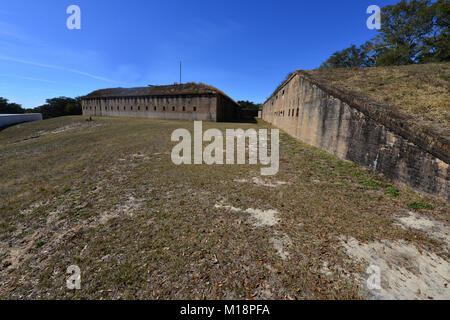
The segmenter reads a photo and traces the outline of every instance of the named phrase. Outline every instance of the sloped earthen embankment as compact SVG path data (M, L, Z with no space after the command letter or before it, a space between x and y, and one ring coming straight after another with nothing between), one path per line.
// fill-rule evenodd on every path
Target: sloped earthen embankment
M395 181L407 185L420 192L438 197L450 202L450 137L444 131L426 126L414 118L396 111L388 106L354 93L340 90L314 78L304 71L296 71L283 83L263 105L263 119L298 139L334 154L343 159L353 161L381 172Z

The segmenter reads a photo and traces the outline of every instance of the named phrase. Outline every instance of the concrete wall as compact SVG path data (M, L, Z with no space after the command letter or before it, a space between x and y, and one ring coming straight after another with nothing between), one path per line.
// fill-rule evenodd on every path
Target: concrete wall
M343 159L350 160L379 171L396 181L407 185L423 193L436 196L450 202L450 172L449 168L450 150L449 141L444 137L418 125L414 119L391 112L384 107L330 87L313 79L302 72L296 72L264 103L262 117L266 121L285 131L292 136L336 155Z
M223 121L227 120L231 115L231 111L227 113L228 108L232 108L234 103L228 102L225 98L220 95L198 95L194 96L159 96L112 98L85 99L82 101L83 115L88 116L106 116L131 117L157 119L176 120Z
M43 119L42 114L38 113L34 113L32 114L0 114L0 128L20 123L34 121L39 121Z

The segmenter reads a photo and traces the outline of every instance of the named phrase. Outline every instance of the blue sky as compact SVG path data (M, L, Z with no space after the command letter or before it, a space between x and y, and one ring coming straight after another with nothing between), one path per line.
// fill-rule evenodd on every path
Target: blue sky
M179 61L183 60L183 82L191 81L208 83L219 88L236 100L247 100L262 102L268 97L289 72L298 69L315 69L334 52L354 44L361 44L375 36L376 32L366 27L366 8L373 3L382 7L399 1L373 0L256 1L250 0L205 1L95 0L70 1L60 0L15 0L2 2L0 6L0 95L27 108L43 104L47 98L62 96L73 97L83 95L99 88L143 86L150 84L171 84L179 80ZM67 15L66 10L69 5L78 5L81 9L81 30L69 30L66 26Z

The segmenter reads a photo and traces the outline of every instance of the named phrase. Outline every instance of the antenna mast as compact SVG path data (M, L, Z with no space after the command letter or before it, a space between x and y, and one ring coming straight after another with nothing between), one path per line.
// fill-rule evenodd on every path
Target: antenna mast
M180 60L180 82L178 83L182 84L182 63Z

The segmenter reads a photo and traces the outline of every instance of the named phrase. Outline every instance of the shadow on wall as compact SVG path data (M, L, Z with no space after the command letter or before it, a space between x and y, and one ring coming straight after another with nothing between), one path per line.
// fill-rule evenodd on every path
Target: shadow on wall
M257 122L256 119L258 116L258 109L240 109L239 112L239 119L236 121L232 121L234 122L247 123L255 123Z

